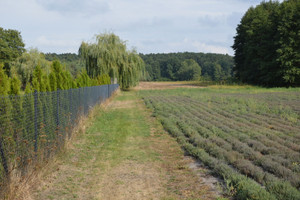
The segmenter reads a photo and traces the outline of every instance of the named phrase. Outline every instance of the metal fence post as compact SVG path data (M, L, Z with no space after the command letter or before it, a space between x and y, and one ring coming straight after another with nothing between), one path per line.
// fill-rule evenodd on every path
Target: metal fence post
M36 89L34 92L34 141L35 139L34 146L34 150L36 154L37 152L37 148L38 132L38 93Z
M60 105L59 106L60 102L60 98L59 100L60 96L59 93L60 95L60 90L57 90L57 120L56 123L58 128L60 123L59 118L59 107Z
M110 85L108 83L108 97L107 98L111 97L110 96L110 90L109 92L110 88Z
M82 96L83 104L83 115L85 115L85 109L86 105L85 107L86 102L84 97L86 97L86 92L85 87L82 88L83 92Z
M9 174L8 170L8 167L7 162L4 151L3 149L4 149L2 145L2 136L0 136L0 152L2 163L3 169L4 167L5 174L8 178L8 172Z
M78 118L81 113L81 88L79 88L78 91L78 108L79 112L78 110L78 116L77 116Z
M69 89L69 107L70 121L72 121L72 89Z

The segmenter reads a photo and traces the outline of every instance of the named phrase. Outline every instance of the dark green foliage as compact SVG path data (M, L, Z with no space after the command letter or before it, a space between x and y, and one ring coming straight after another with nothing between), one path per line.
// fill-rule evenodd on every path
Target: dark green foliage
M0 95L7 95L9 93L10 83L9 78L5 72L5 70L3 68L3 64L0 63Z
M49 61L53 61L58 60L64 65L65 65L67 70L70 71L71 75L74 77L85 67L79 55L72 53L65 53L61 54L51 53L46 53L45 55L45 59Z
M280 19L278 24L279 40L279 47L277 50L278 56L277 60L280 65L280 73L283 78L283 80L287 85L298 86L300 85L300 25L300 0L288 0L290 1L285 1L281 4L279 13Z
M13 148L15 144L13 138L13 134L11 134L10 129L10 125L11 121L9 119L12 109L11 103L7 95L10 93L10 81L4 69L3 70L3 66L0 62L0 103L1 107L0 112L0 162L0 182L7 179L8 177L8 173L11 167L8 163L9 163L11 159L14 159ZM11 158L6 155L10 152L12 153L12 154Z
M46 60L53 61L58 60L62 63L77 61L80 61L80 56L74 53L64 53L60 54L52 53L46 53L45 55L44 53Z
M10 62L14 60L21 55L25 50L24 46L26 45L23 43L21 35L19 31L9 29L7 30L0 27L0 62L4 63L4 66L7 74L10 74Z
M145 54L147 55L140 54L141 58L145 61L147 75L146 80L152 81L165 80L183 80L176 75L182 66L182 62L186 60L191 59L195 61L201 68L201 74L203 78L216 81L228 79L228 78L232 77L232 70L234 63L233 59L230 55L215 54L207 53L209 54L199 53L194 53L186 52L184 53L179 53L157 54ZM216 65L221 68L216 71L215 68Z
M56 78L52 78L52 81L56 81L56 84L55 83L54 83L49 84L53 87L50 88L54 88L55 86L56 85L56 87L58 90L62 90L64 89L64 85L63 70L62 66L59 61L54 60L52 64L51 69L53 73L53 76Z
M32 81L33 89L39 92L43 92L47 91L47 82L48 80L41 68L40 65L37 65L34 70L33 73L32 77L33 77Z
M49 75L49 79L50 89L49 91L56 91L57 89L57 81L56 77L55 72L52 71Z
M233 48L235 51L235 64L234 71L237 78L242 81L248 83L269 86L295 86L300 85L300 65L299 61L300 55L299 47L300 49L299 35L300 27L299 23L300 17L300 3L296 0L287 0L282 3L271 1L262 3L254 8L252 7L246 12L237 28L237 33L234 40Z
M214 66L213 71L213 80L220 81L220 80L224 80L226 77L224 73L220 64L216 63L212 66Z
M41 92L61 90L67 90L73 88L78 88L82 87L102 85L106 84L110 84L110 77L106 74L101 75L93 79L90 78L85 70L83 70L78 74L76 79L73 78L70 72L63 67L59 61L55 60L52 63L49 75L48 76L39 64L34 69L31 75L32 79L31 83L26 82L26 89L25 93L29 93L35 91Z
M80 74L79 73L76 79L76 83L78 88L86 86L90 86L92 85L91 80L86 71L87 70L83 70Z
M25 94L29 94L32 93L32 88L30 83L28 83L27 85L26 83Z
M176 74L177 79L182 81L185 80L199 80L201 75L201 68L193 59L189 59L182 62L180 67ZM170 66L169 64L168 66Z
M10 80L10 90L9 94L12 95L18 95L20 94L21 82L15 74Z
M11 63L12 69L13 71L17 72L20 77L22 84L22 88L23 90L26 86L27 81L28 82L32 82L33 77L33 71L35 70L36 66L40 66L41 69L45 75L49 75L50 71L51 62L47 61L42 53L41 53L36 49L30 49L29 51L25 52L13 62Z
M64 68L59 61L56 60L52 62L51 68L51 72L49 76L49 79L51 91L55 91L55 88L61 90L66 90L72 88L73 83L73 79L70 73L70 72L65 69ZM85 85L81 87L88 86L86 85Z
M97 78L97 85L104 85L111 84L111 80L108 74L101 74L103 75L99 75Z

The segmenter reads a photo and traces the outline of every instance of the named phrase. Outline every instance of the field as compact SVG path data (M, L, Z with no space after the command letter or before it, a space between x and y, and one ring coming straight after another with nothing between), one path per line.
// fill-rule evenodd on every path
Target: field
M237 199L300 199L300 90L280 88L272 89L266 89L247 86L243 87L230 87L186 88L178 88L170 90L142 90L138 93L144 100L147 106L160 121L168 132L173 135L185 150L211 169L214 174L224 179L228 192Z
M144 104L143 100L137 95L137 90L119 92L103 104L92 109L88 118L84 119L77 128L78 132L73 134L71 139L67 144L64 150L53 159L35 176L36 178L18 186L12 199L41 199L45 200L58 199L72 199L85 200L95 199L132 200L152 199L173 200L181 199L198 200L223 200L221 190L213 183L208 169L189 167L195 163L193 159L185 156L179 144L164 130L162 126L151 114Z

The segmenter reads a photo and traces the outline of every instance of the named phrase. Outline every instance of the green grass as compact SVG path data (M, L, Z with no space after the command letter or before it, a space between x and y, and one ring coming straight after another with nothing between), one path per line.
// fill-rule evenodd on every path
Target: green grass
M160 123L154 118L150 117L150 113L143 104L136 91L126 91L116 96L112 102L105 108L101 107L97 108L93 111L94 115L87 121L89 122L86 130L75 138L65 151L60 154L55 165L47 169L47 181L43 184L34 192L34 199L114 199L115 196L128 197L127 199L146 196L155 199L159 198L174 199L197 199L205 194L204 200L217 195L213 192L209 191L208 187L199 187L199 179L189 167L187 161L183 159L183 152L174 139L164 132Z
M99 177L106 173L110 169L120 165L124 162L129 161L140 163L154 162L158 160L160 155L156 152L148 149L150 144L147 138L150 136L150 127L145 117L145 111L139 107L135 108L131 107L118 109L104 109L99 107L95 109L96 116L90 119L91 126L88 127L84 134L79 135L74 143L72 143L72 148L60 154L59 159L59 166L63 166L63 170L58 170L54 179L55 186L51 187L43 187L36 195L36 199L97 199ZM132 92L125 92L124 95L120 95L113 101L124 101L133 100L135 101L139 98ZM123 184L122 181L118 181L117 184Z

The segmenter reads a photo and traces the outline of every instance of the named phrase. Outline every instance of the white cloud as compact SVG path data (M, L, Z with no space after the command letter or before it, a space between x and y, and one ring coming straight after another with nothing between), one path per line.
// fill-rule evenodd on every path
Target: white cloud
M49 46L57 47L55 46L59 47L57 48L61 47L73 45L78 45L78 43L76 41L72 40L61 40L53 39L49 39L45 36L41 36L36 39L36 45Z
M223 54L229 54L230 52L228 47L219 46L211 45L204 43L200 43L202 42L195 41L194 43L193 41L193 46L196 47L198 52L207 52L205 53L211 52Z
M113 31L123 39L128 41L129 46L135 46L139 52L147 53L154 52L201 51L205 52L226 53L233 54L231 47L235 33L235 29L241 18L248 8L253 5L257 5L260 1L256 0L162 0L69 0L0 0L0 26L6 29L15 29L20 31L27 47L36 47L44 52L54 52L61 53L70 51L76 53L82 40L90 40L95 34L107 31Z
M229 48L225 47L221 45L215 45L209 44L195 40L191 40L187 38L183 39L185 40L179 42L173 43L171 43L172 48L178 49L183 48L182 51L203 52L206 53L214 52L213 53L229 54Z
M63 15L72 14L70 15L75 15L79 14L85 16L90 16L101 13L105 13L109 11L110 9L108 4L106 1L92 0L87 1L81 0L37 0L37 3L46 9L46 10L53 11L57 12Z

